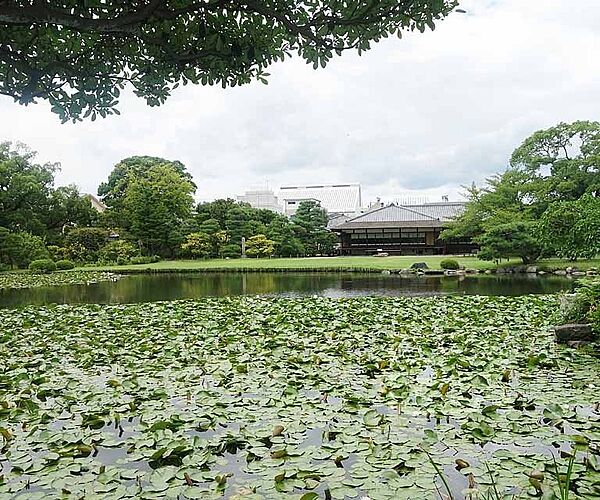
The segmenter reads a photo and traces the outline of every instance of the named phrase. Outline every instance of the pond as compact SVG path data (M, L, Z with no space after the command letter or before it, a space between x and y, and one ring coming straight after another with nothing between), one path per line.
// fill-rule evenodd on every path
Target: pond
M585 499L600 498L600 403L597 395L600 360L593 350L557 348L552 331L559 301L552 295L498 296L447 296L439 297L359 297L339 300L322 297L228 297L186 301L104 305L74 304L0 310L0 498L20 500L154 498L252 500L338 500L366 498L373 500L542 498ZM565 474L572 464L571 494L559 496L558 474ZM480 492L471 496L464 492L469 487Z
M368 296L422 296L455 294L472 295L493 295L514 296L530 294L549 294L572 289L572 280L560 276L542 277L522 275L412 276L354 273L322 273L196 273L128 275L117 281L104 281L99 283L0 290L0 307L14 307L55 303L134 303L209 297L252 295L298 297L315 295L332 298Z

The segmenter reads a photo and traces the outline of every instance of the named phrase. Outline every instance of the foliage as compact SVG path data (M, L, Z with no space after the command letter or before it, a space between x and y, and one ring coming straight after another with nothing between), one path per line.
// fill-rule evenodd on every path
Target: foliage
M54 188L54 175L59 169L59 163L34 164L36 154L23 145L18 145L13 148L10 143L0 143L0 225L12 231L24 231L43 237L52 242L58 242L65 228L74 225L88 225L95 221L96 214L88 199L73 186Z
M268 257L272 256L275 248L275 242L267 238L264 234L259 234L251 237L246 241L246 255L249 257Z
M480 236L473 240L480 245L480 250L477 256L484 260L493 260L506 259L512 257L520 257L525 264L534 262L540 257L542 250L540 242L536 236L536 231L535 224L530 222L513 222L493 226Z
M123 159L115 165L106 182L101 183L98 189L98 194L106 205L114 210L118 211L122 209L128 186L132 180L145 176L153 167L162 166L169 166L183 178L189 182L195 191L196 186L193 182L191 174L186 169L182 162L176 161L172 161L157 157L143 156L134 156Z
M595 331L600 335L600 279L585 279L577 281L576 286L575 295L569 305L563 313L563 321L566 323L574 322L579 323L590 323Z
M77 271L56 272L49 274L38 274L23 272L6 272L0 273L0 290L33 288L53 286L78 285L93 283L104 281L113 281L119 278L119 276L110 272L84 271L77 270Z
M301 201L293 218L293 222L296 228L296 232L302 244L307 255L328 254L332 254L335 246L338 240L336 235L330 231L326 229L328 219L326 210L320 206L320 203L312 200Z
M457 260L453 259L442 259L440 263L440 267L441 269L450 270L457 270L461 267L460 266Z
M8 4L0 3L0 47L11 47L0 52L0 94L8 95L23 104L47 99L62 121L115 114L121 91L130 83L136 94L153 106L162 104L178 85L187 83L207 85L236 86L257 79L266 83L266 67L297 53L315 68L323 67L337 54L349 49L362 53L382 38L408 31L434 29L434 23L448 15L458 4L453 0L413 2L355 0L335 3L321 1L247 2L241 4L230 2L159 1L135 0L124 2L58 0L48 3L17 0Z
M123 202L123 212L130 224L129 230L134 238L138 241L146 253L152 255L173 255L175 248L179 246L182 239L179 229L181 222L191 216L193 200L192 195L196 187L169 164L151 166L143 175L130 174Z
M72 229L66 234L65 243L67 255L72 259L83 262L93 262L97 260L100 249L106 244L109 234L107 229L95 227L78 227Z
M0 497L33 497L32 484L44 498L73 497L229 498L250 489L252 498L299 499L309 493L328 491L331 498L423 499L436 497L436 470L427 456L445 473L457 499L471 477L483 499L490 488L524 497L534 493L530 480L533 476L544 489L559 489L551 453L582 446L573 466L570 486L572 498L593 498L598 495L598 472L597 393L589 389L600 366L594 352L555 348L552 331L557 300L552 297L470 297L431 298L283 299L249 297L135 304L31 307L0 311L3 328L0 361L3 371L0 442L4 465ZM457 458L470 465L459 472L455 468Z
M570 124L561 123L554 127L536 132L525 140L511 155L509 170L488 179L483 189L472 185L467 191L469 199L465 212L448 226L441 236L445 239L473 237L477 241L495 242L495 248L488 248L480 253L482 258L493 259L501 255L523 255L528 262L538 254L554 255L571 258L594 256L598 248L597 202L600 191L600 122L578 121ZM514 238L502 248L498 238L505 232L518 234L524 247L517 253L519 242Z
M552 203L542 215L538 230L540 240L547 253L563 258L574 260L581 258L591 259L600 253L600 198L585 194L579 199L572 201L561 201Z
M39 260L34 260L30 263L28 267L30 271L38 273L45 274L51 273L57 270L57 266L56 266L55 262L50 259L37 259Z
M23 268L27 267L32 260L48 258L49 254L42 238L23 231L15 232L11 232L4 228L0 228L0 262L4 263L12 267Z
M538 131L528 138L513 152L510 162L512 167L530 175L530 183L534 196L533 203L539 203L544 210L552 201L575 200L587 193L600 197L600 122L577 121L570 124L562 123L548 129Z
M206 257L210 256L213 250L213 241L212 236L204 232L189 233L185 238L185 242L181 245L182 253L185 256L206 258Z
M38 234L43 234L45 230L44 220L46 215L48 202L54 179L54 175L58 169L58 164L48 164L40 165L32 162L36 155L22 144L13 149L11 143L0 143L0 226L13 231L26 231Z
M56 269L59 270L70 270L74 268L75 267L73 262L69 260L63 259L64 260L60 260L56 261Z
M160 256L155 255L153 256L134 256L130 258L130 264L135 265L144 264L148 264L160 262L161 259Z
M123 240L116 240L108 243L99 251L99 262L106 264L126 264L130 262L131 258L138 255L139 251L134 245L127 241Z

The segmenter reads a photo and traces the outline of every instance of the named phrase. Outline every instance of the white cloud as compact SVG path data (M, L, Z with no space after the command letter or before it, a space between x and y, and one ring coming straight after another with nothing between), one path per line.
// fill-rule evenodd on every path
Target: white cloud
M327 69L315 71L297 58L273 66L268 87L258 83L228 90L198 86L179 89L163 108L148 108L144 102L128 94L121 104L122 116L84 123L61 125L45 104L24 108L0 97L0 140L23 141L39 152L40 161L60 161L63 167L58 182L78 184L85 191L93 192L118 160L137 153L183 160L199 185L198 199L211 199L218 196L234 196L247 188L268 182L273 186L284 183L360 181L367 199L426 195L435 200L443 194L458 195L461 185L477 182L505 167L510 152L532 131L563 121L600 118L598 53L600 49L600 3L595 0L496 0L466 0L461 3L467 14L456 14L440 24L434 33L408 34L403 40L389 39L361 57L348 55L334 61Z

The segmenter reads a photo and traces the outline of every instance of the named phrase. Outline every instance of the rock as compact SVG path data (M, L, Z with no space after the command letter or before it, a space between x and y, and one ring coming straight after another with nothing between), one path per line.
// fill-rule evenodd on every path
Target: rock
M573 276L586 276L586 272L580 271L572 271L571 274Z
M555 327L555 337L557 342L562 343L587 341L588 342L593 341L595 337L590 324L566 324Z
M554 271L555 276L556 275L560 275L564 276L567 275L567 271L565 270L558 270Z
M534 274L538 272L538 267L536 266L528 266L525 268L525 272L527 273Z
M584 347L582 346L588 345L592 342L589 341L567 341L566 344L568 347L575 348Z
M543 275L548 274L544 271L539 270L537 274L539 275Z
M391 275L391 271L389 270L383 270L381 274L386 275Z
M375 257L388 257L389 255L389 253L387 252L379 252L375 254Z
M470 268L466 269L465 268L465 273L468 274L477 274L479 271L477 269L473 269Z
M586 272L587 277L588 276L596 276L598 274L597 271L591 269Z
M568 266L565 270L567 274L570 274L574 269L574 268L569 266L569 268Z
M489 275L493 274L492 270L488 269L486 271L485 269L485 274Z
M444 273L445 275L450 276L455 276L459 274L459 271L455 270L446 270Z
M422 262L416 262L418 263L413 263L410 268L411 269L419 270L429 269L428 265L426 263Z

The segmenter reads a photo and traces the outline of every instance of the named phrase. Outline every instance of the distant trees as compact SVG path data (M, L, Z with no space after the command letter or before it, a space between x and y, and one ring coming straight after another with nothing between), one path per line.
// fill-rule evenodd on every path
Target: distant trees
M600 122L578 121L570 124L561 123L554 127L536 132L525 140L512 154L509 168L503 173L491 177L483 188L472 187L468 189L469 202L464 213L443 232L442 238L472 237L481 247L479 255L482 259L493 260L518 256L525 262L530 262L544 255L553 255L572 259L595 256L600 250L599 198L600 194Z
M31 261L50 257L55 260L68 259L79 263L144 261L155 257L234 258L242 256L242 239L246 240L246 255L250 257L288 257L333 253L337 237L327 229L327 212L314 201L301 202L296 215L291 219L281 214L228 199L194 205L195 184L183 163L156 157L138 156L124 159L115 165L106 182L101 183L98 191L108 208L101 215L94 210L87 196L82 196L74 186L54 187L54 175L58 168L57 164L38 165L34 162L35 154L21 146L15 148L4 142L0 146L0 267L26 267Z

